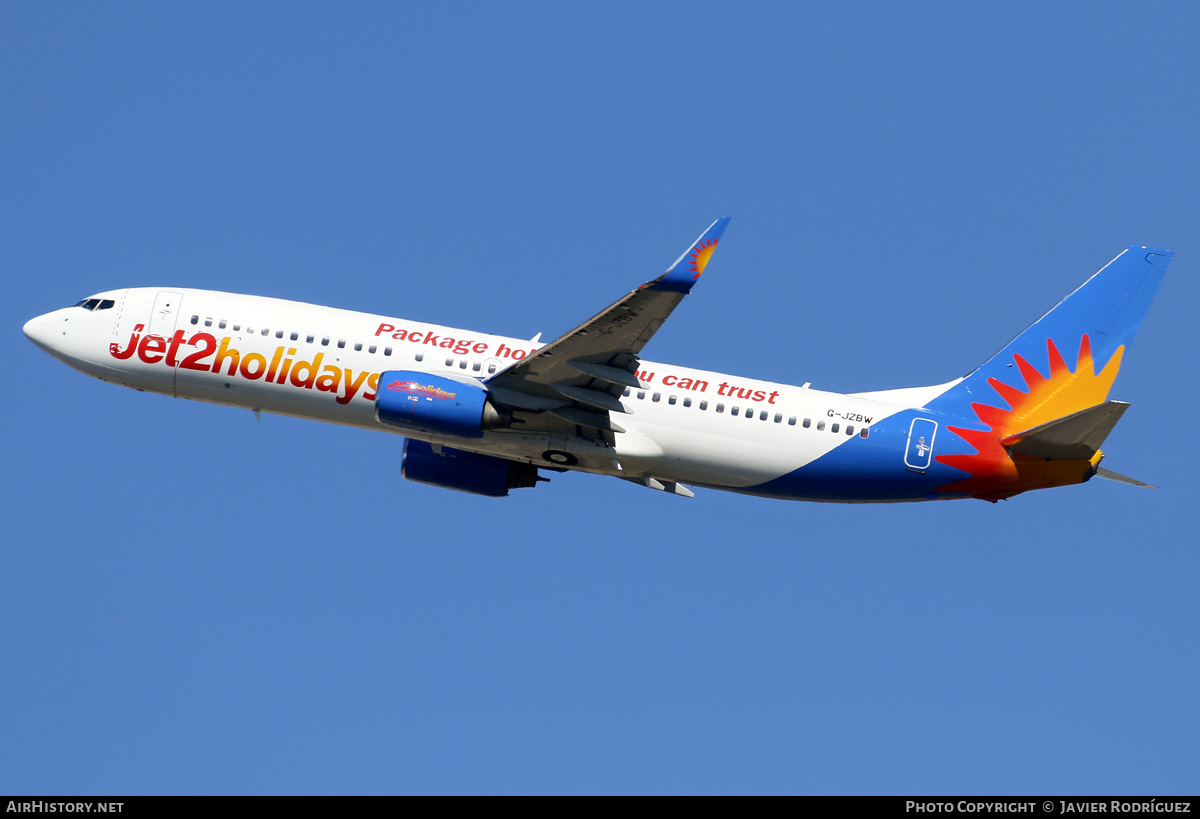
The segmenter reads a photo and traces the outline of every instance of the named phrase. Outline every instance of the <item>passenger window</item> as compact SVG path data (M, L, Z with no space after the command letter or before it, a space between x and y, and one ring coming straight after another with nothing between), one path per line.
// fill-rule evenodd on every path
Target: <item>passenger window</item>
M707 401L701 401L698 406L699 410L703 411L707 409Z
M723 413L724 411L724 404L722 403L718 403L715 408L715 412L719 413Z
M391 346L386 346L384 349L384 355L387 356L391 356L393 351Z
M496 364L489 364L488 368L488 372L489 374L493 374L496 372L497 368Z
M220 320L218 326L220 329L224 329L227 325L227 321L225 320Z
M306 336L306 343L311 344L314 342L314 336L310 334Z
M268 334L270 333L269 328L263 328L261 331L261 335L265 337L270 335Z
M764 421L768 419L768 415L767 411L763 410L760 413L760 420Z
M692 402L690 397L686 397L683 401L683 406L686 407L690 407Z
M276 331L275 335L277 339L282 339L285 332L281 329Z
M803 428L807 429L811 427L811 419L807 418L805 418L802 424Z
M668 403L671 405L675 405L677 400L675 395L671 395L668 399Z
M375 354L377 350L377 345L370 345L368 348L368 352L371 354Z
M640 391L637 393L637 397L640 401L644 399L646 395L646 391Z
M859 433L859 437L864 439L868 438L869 434L869 428L864 427Z
M629 397L631 394L631 389L627 387L627 388L624 389L623 393L623 397Z
M423 360L423 352L418 352L415 356L415 361L420 362L424 361Z
M797 422L797 418L795 416L791 416L788 421L788 425L793 426L795 426Z
M466 369L468 365L468 361L465 359L461 359L459 362L459 368L464 370Z
M354 345L354 350L357 352L361 352L363 346L361 342L356 342Z
M330 343L331 339L328 337L323 337L321 343L322 346L328 346Z
M211 317L206 317L204 322L204 326L209 327L213 326L212 325L212 321L213 321Z
M846 427L845 434L848 436L852 436L854 433L854 428L851 424Z
M452 367L453 365L453 357L449 357L445 359L445 366L448 367Z
M782 415L778 413L774 416L774 423L778 423L777 424L782 422Z
M299 337L299 333L295 331L294 331L290 333L290 340L295 341L297 341Z
M231 328L235 331L240 331L241 327L240 324L234 324Z
M477 361L472 364L472 372L481 372L481 362ZM628 395L628 390L626 390L626 395Z
M817 422L817 430L820 431L825 429L825 422L826 421L822 420Z
M831 432L836 433L839 431L839 424L837 423L833 423L831 427Z
M730 411L731 416L738 416L739 414L739 407L737 406L733 406Z
M344 339L339 339L337 343L337 347L340 349L344 349L346 345L346 340Z
M199 316L197 315L192 315L190 323L193 325L197 325L199 321Z
M652 396L652 402L659 402L661 397L661 393L655 392Z

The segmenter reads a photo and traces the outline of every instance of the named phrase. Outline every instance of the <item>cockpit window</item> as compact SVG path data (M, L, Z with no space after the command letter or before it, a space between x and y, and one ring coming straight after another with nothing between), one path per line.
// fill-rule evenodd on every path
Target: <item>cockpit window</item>
M81 301L71 306L80 307L90 311L110 309L115 305L115 301L111 299L105 299L89 298Z

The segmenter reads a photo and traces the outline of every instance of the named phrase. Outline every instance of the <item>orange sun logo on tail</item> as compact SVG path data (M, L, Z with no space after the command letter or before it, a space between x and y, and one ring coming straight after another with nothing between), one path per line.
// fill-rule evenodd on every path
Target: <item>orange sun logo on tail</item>
M990 500L1008 497L1030 489L1081 482L1086 477L1079 461L1050 461L1010 452L1001 443L1005 438L1104 402L1119 370L1124 348L1119 347L1099 374L1095 372L1089 337L1085 333L1082 337L1074 371L1069 368L1052 340L1048 339L1049 375L1045 376L1018 354L1013 357L1024 379L1027 391L1023 391L990 377L987 382L1008 405L1008 409L973 402L972 408L987 430L975 430L949 426L950 430L976 449L974 454L936 456L936 461L970 473L970 478L936 488L939 492L963 493Z
M694 272L693 279L699 278L705 268L716 248L718 240L714 238L706 240L703 240L697 243L690 252L690 258L688 259L689 269Z

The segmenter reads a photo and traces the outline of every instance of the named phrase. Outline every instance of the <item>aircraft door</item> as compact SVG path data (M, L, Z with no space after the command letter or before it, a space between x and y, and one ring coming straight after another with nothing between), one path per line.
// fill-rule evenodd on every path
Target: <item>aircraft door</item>
M175 332L176 322L181 309L183 294L176 291L164 291L158 291L151 314L147 334L159 336L163 338L170 338Z
M933 446L938 426L937 422L927 418L914 418L911 424L906 447L904 461L907 470L923 473L928 469L932 461Z
M130 345L121 362L121 368L135 375L135 382L129 385L175 396L175 366L167 366L165 353L169 346L181 309L183 294L177 291L164 291L153 293L141 290L137 295L139 303L126 309L122 323L127 324L136 321L133 327L122 328L120 346ZM151 337L157 339L150 348ZM137 343L136 350L131 346ZM149 307L149 316L145 311Z

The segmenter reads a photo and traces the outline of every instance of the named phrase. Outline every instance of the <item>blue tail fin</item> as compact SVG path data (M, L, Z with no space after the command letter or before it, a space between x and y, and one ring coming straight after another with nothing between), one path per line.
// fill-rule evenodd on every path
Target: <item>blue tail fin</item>
M1065 367L1072 383L1065 392L1077 395L1075 401L1062 394L1051 396L1049 403L1064 410L1058 418L1103 402L1119 368L1124 349L1132 342L1163 277L1172 255L1169 251L1130 246L958 384L930 404L930 409L953 413L966 401L995 404L997 395L1012 404L1015 390L1027 394L1039 382L1061 378ZM1104 374L1104 394L1099 394L1098 385L1088 385L1078 369L1089 362L1095 375Z
M1105 404L1127 346L1131 343L1160 284L1172 254L1166 251L1131 246L972 373L926 405L928 409L946 416L946 429L953 435L942 437L936 461L959 470L967 476L934 489L949 496L965 494L994 501L1034 488L1079 483L1094 475L1103 454L1091 447L1077 454L1073 449L1023 451L1020 442L1045 430L1062 428L1070 417L1074 424L1095 414L1083 412Z

